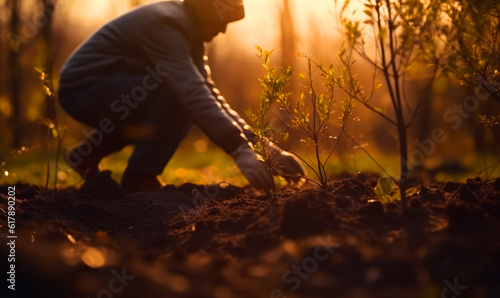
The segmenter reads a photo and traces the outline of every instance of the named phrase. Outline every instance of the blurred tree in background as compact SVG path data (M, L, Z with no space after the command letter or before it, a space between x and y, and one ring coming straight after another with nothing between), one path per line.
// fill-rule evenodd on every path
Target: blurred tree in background
M20 12L21 0L8 0L8 9L10 13L10 20L8 37L7 41L9 45L8 50L8 57L7 80L8 80L7 87L9 91L8 96L10 100L11 112L9 116L9 126L12 131L12 135L11 148L15 148L21 146L21 143L23 131L23 124L21 106L21 100L19 95L21 82L21 73L20 60L19 58L22 47L21 26Z
M445 59L440 61L444 71L449 72L471 87L482 87L490 94L490 98L500 103L500 2L493 0L440 0L440 17L436 19L436 30L445 45ZM429 46L426 50L429 56L435 54L435 49Z
M418 20L410 19L403 20L407 28L418 26L427 29L416 32L415 38L428 62L437 64L442 71L442 76L453 80L458 79L461 85L469 87L470 95L476 100L468 102L463 98L458 98L453 107L456 115L449 113L444 117L451 119L456 119L454 125L461 126L463 122L458 116L469 120L468 125L474 139L476 153L484 154L486 178L488 175L488 166L486 160L488 154L496 154L500 148L498 140L500 136L500 130L498 125L500 118L500 2L493 0L441 0L431 2L428 9L418 1L417 10L429 9L433 12L427 19Z
M41 15L38 23L39 29L39 38L37 41L37 45L38 53L35 59L35 68L39 69L41 74L42 72L44 77L42 81L48 82L51 87L54 79L54 74L53 63L57 50L54 45L53 28L52 24L56 6L56 0L38 0L38 4L40 8L37 9ZM55 102L56 98L51 94L55 90L44 90L43 102L39 105L41 106L39 118L44 119L40 122L50 126L48 127L39 126L43 131L52 129L50 125L53 121L57 122L57 103Z
M296 46L296 40L295 25L292 13L290 0L283 0L283 6L282 10L280 14L281 32L281 44L282 58L281 65L292 66L290 67L294 68L296 59L295 60ZM293 78L289 85L295 86Z
M0 63L0 122L0 135L6 136L5 128L7 124L5 120L4 109L6 95L5 91L6 87L5 83L6 74L3 61L7 60L4 56L5 52L5 43L3 38L5 29L7 24L5 23L6 17L6 12L7 0L2 0L0 3Z

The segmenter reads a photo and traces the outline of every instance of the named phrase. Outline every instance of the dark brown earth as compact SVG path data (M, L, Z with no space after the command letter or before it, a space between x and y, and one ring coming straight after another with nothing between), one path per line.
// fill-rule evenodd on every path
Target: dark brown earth
M419 190L418 194L410 198L408 211L401 215L399 205L383 206L372 192L378 177L369 173L332 181L329 191L308 187L297 189L289 186L278 190L277 198L226 185L214 186L184 185L180 187L168 186L161 191L125 195L105 172L95 180L90 181L80 189L65 189L45 194L40 187L20 184L16 186L17 209L16 222L16 295L3 297L260 297L500 297L500 178L493 181L468 180L466 184L446 183L415 184ZM1 233L6 233L7 196L1 195L0 202ZM0 251L0 264L7 269L7 247L3 235ZM7 194L7 186L0 186L0 194ZM2 278L2 290L6 289L5 274Z

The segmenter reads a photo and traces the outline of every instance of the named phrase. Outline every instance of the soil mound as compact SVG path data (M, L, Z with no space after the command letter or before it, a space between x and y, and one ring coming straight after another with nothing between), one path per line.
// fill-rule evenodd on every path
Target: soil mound
M135 278L126 281L119 297L403 297L437 297L451 285L463 285L460 297L498 297L500 274L500 179L493 181L469 180L466 184L444 183L416 185L420 192L409 199L409 208L403 215L397 204L382 205L372 190L377 180L377 176L366 174L334 181L329 190L286 187L278 191L277 197L226 185L197 185L167 186L160 191L129 194L122 193L106 173L78 189L64 189L46 194L39 187L22 184L16 185L17 211L16 219L17 243L18 292L33 297L92 297L105 295L110 281L118 272ZM0 216L2 227L7 225L7 197L3 194L0 198ZM0 192L6 194L7 187L1 186Z

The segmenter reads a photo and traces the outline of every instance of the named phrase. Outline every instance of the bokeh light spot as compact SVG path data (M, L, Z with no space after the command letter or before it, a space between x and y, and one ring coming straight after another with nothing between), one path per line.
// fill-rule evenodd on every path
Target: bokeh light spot
M99 250L93 247L90 247L85 251L81 257L82 261L88 266L92 268L99 268L105 265L106 261L105 257L102 251Z
M68 176L67 175L65 172L59 171L57 175L59 181L66 181Z
M207 151L208 149L208 143L205 139L201 138L194 142L194 149L198 152L202 153Z
M76 244L76 240L75 239L71 234L67 234L66 236L67 238L72 244Z
M175 173L176 177L183 178L187 176L188 175L188 171L184 168L179 168L175 170Z

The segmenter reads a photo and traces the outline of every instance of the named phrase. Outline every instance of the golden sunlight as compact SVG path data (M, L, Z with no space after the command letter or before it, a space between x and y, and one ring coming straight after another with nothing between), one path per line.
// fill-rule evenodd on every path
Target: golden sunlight
M338 37L339 32L336 14L335 0L310 0L306 1L300 0L247 0L245 3L247 16L244 21L232 24L228 29L228 37L237 36L239 42L245 47L249 46L253 48L253 44L259 44L266 48L272 46L280 37L280 22L284 4L288 2L296 33L298 39L307 42L311 34L320 30L325 37ZM131 1L101 0L76 0L68 4L67 10L75 22L94 28L104 23L108 20L129 10ZM359 10L363 6L361 1L353 1L349 6L351 11ZM337 5L337 11L343 6L344 0L338 0ZM143 3L152 3L160 1L150 0L139 2Z
M112 8L110 2L111 1L101 1L97 0L85 1L78 0L71 3L70 14L75 18L80 19L83 23L87 23L100 22L103 20L108 19L111 15ZM88 13L81 13L86 12Z

